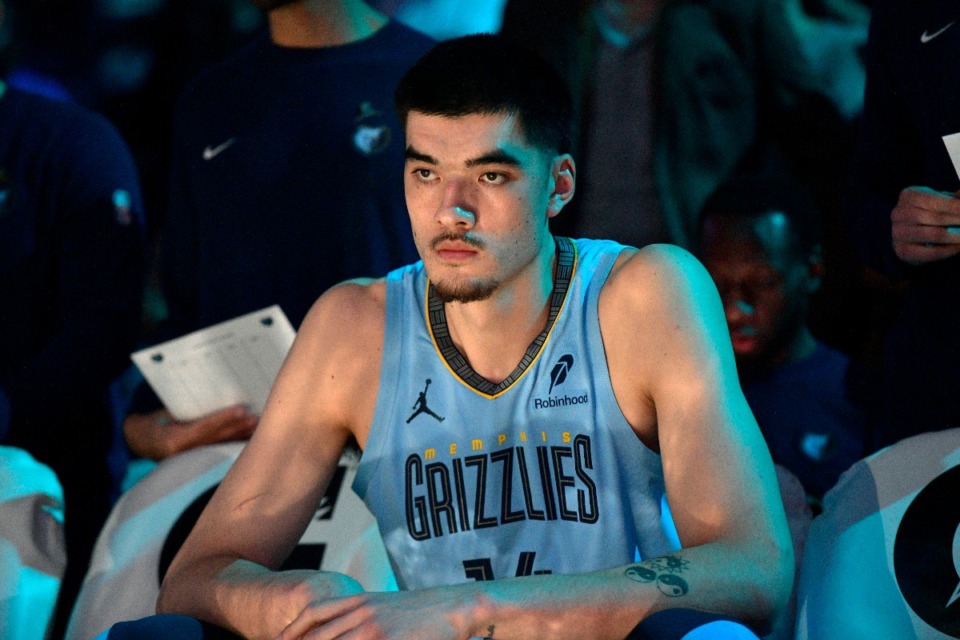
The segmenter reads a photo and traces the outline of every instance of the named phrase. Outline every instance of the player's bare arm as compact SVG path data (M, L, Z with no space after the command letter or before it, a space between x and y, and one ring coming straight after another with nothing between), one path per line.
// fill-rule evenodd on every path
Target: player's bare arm
M600 321L615 394L623 412L645 444L660 451L669 503L684 550L674 557L644 563L624 575L640 582L654 574L676 576L684 593L671 605L725 613L762 626L778 615L789 594L793 564L791 544L770 455L740 389L721 303L712 280L697 260L679 248L664 245L649 247L619 261L600 299ZM647 580L649 589L664 586Z
M158 611L184 613L225 626L245 637L274 637L310 603L334 595L344 595L360 591L359 585L346 576L305 571L273 572L296 545L327 486L344 447L352 434L362 446L374 411L383 335L384 291L382 282L344 284L330 290L317 302L305 320L270 395L260 426L218 489L170 568L158 602Z

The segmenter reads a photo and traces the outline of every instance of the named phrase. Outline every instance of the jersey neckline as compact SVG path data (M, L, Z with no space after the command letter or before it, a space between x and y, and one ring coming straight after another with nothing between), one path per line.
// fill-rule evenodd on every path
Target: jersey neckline
M541 353L563 307L576 266L577 257L575 244L569 238L555 237L557 252L556 269L547 322L543 330L530 344L517 366L505 379L498 383L489 381L474 370L453 343L447 323L444 304L427 281L426 320L435 348L448 368L458 380L476 392L493 399L506 391L530 369Z

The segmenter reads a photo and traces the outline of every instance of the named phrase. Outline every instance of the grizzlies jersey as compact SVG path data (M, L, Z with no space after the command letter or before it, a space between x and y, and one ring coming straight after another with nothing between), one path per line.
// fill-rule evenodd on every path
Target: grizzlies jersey
M387 276L386 331L375 415L353 487L376 517L400 587L405 589L545 573L578 573L634 562L636 554L649 558L674 549L660 522L664 488L660 457L641 443L621 413L611 387L598 321L598 298L609 271L623 247L613 242L557 239L557 270L547 326L508 378L495 384L477 375L455 347L448 333L443 303L433 295L421 262L392 272Z

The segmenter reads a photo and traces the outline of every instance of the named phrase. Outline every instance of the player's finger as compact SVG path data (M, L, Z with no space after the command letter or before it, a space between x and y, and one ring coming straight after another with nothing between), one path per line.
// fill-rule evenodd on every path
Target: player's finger
M333 599L320 604L308 606L283 630L276 640L299 640L306 637L313 638L337 638L356 626L369 617L369 612L364 607L368 599L366 593L353 596Z

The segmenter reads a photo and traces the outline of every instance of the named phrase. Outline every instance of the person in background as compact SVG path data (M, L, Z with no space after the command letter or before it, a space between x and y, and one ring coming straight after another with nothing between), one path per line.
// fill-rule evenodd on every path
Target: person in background
M848 356L816 339L807 324L811 300L823 276L819 214L806 188L793 181L766 176L746 175L726 181L706 201L701 218L696 252L718 287L723 303L743 391L776 461L798 476L815 508L845 470L866 454L867 419L863 404L866 392L863 378Z
M584 165L579 201L567 222L574 236L607 237L635 246L667 241L690 249L703 201L723 180L742 170L772 170L808 173L812 168L823 184L836 178L828 174L840 152L844 135L861 109L864 73L858 50L866 38L868 11L854 0L826 0L822 17L813 18L797 0L767 0L696 2L669 0L508 0L501 32L538 51L558 68L573 90L578 115L575 148ZM811 148L833 152L816 154L814 168L805 158Z
M667 241L692 250L700 210L708 195L727 178L746 171L775 173L798 180L809 189L824 217L824 263L829 266L809 321L819 335L866 363L876 360L888 294L856 264L842 224L841 200L862 106L865 71L862 57L870 11L863 0L508 0L501 32L540 52L559 69L574 91L578 126L574 149L583 166L578 197L554 230L572 237L606 237L635 246Z
M403 163L402 133L392 104L392 94L399 78L433 41L375 11L361 0L254 0L267 16L268 32L220 64L199 75L185 90L177 109L171 189L162 238L162 286L170 314L160 337L174 337L278 303L296 329L319 292L344 279L375 274L410 260L416 255L411 241L399 170ZM191 422L177 422L143 384L123 425L127 441L135 455L157 460L198 445L249 437L259 418L242 407L231 407Z
M960 425L960 370L955 359L960 351L960 203L960 151L956 142L960 131L960 91L955 90L960 73L955 61L960 53L960 5L929 0L908 1L879 0L875 3L867 52L867 82L863 120L857 151L852 162L846 214L862 263L905 289L896 319L888 334L883 354L882 419L872 448L882 448L909 436Z
M53 635L59 638L85 571L95 539L119 490L120 469L112 469L109 457L115 434L113 382L124 369L137 338L144 272L143 212L137 173L127 147L113 126L103 118L79 106L34 95L9 87L0 79L0 444L25 450L55 471L64 491L67 562Z

